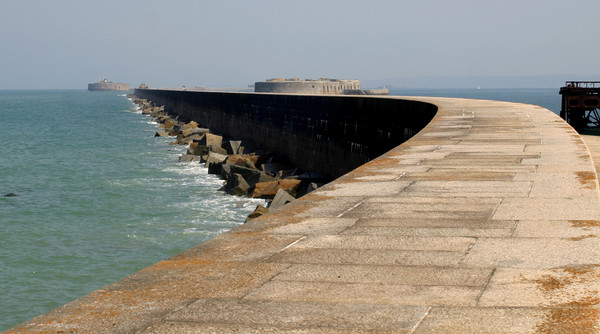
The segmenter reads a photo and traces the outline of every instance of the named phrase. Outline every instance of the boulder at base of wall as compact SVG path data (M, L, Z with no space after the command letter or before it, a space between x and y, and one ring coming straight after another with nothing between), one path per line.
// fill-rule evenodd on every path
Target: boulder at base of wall
M185 154L181 156L180 155L179 161L182 162L193 162L200 161L200 157L198 156Z
M250 187L246 181L243 176L235 172L227 181L227 182L223 189L226 193L233 195L243 196L247 196L249 192Z
M227 158L227 155L225 155L213 152L209 152L208 156L206 160L206 166L208 169L208 173L211 174L220 174L221 172L222 165Z
M210 145L208 147L209 152L213 152L218 153L223 155L227 155L227 151L221 147L220 146Z
M212 146L221 147L222 143L222 136L217 135L209 133L205 133L207 134L197 142L201 146Z
M169 118L165 120L163 124L164 124L166 130L173 131L178 124L177 120L174 119L169 117Z
M191 144L194 140L199 139L203 136L205 135L203 134L194 134L187 137L183 137L182 135L178 135L176 143L182 145L187 145Z
M209 129L208 129L196 127L194 128L185 129L181 130L181 136L184 137L188 137L193 135L200 134L208 133L209 131Z
M207 133L199 139L194 139L190 145L188 149L188 154L199 155L206 155L211 148L216 148L221 149L221 145L222 137L220 136L209 133Z
M200 156L203 155L207 154L208 150L208 147L204 145L200 145L199 142L202 138L198 139L199 140L194 139L192 143L191 142L188 148L187 154L196 155Z
M295 200L295 198L284 190L280 188L270 204L268 208L270 210L275 210L294 200Z
M245 222L249 222L248 221L259 217L265 214L269 211L268 209L261 205L258 205L254 211L248 216Z
M254 155L242 154L236 154L232 155L229 155L229 156L226 161L226 163L249 168L256 169L256 164L258 160L258 156Z
M180 130L183 132L185 130L196 128L198 128L198 123L192 120L192 121L189 122L182 125L181 124Z
M273 181L276 179L263 172L256 169L249 168L235 165L230 165L230 172L233 174L237 173L243 176L243 177L250 186L250 187L254 187L257 183L264 182Z
M155 137L165 137L169 136L169 133L165 131L158 131L155 133Z
M256 198L271 199L275 197L279 190L283 190L292 196L295 196L298 188L301 182L300 180L292 179L284 179L280 180L256 183L252 197Z
M227 154L242 154L243 152L242 141L238 140L230 140L226 142L224 142L222 147L227 151ZM241 153L240 151L241 148Z

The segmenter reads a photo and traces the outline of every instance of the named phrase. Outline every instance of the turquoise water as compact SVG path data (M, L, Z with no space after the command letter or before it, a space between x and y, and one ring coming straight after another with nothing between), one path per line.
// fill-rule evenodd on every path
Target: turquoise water
M186 148L168 145L172 139L153 137L156 127L147 116L132 112L133 105L123 94L111 92L62 91L0 91L0 252L0 331L8 328L84 295L241 224L260 201L230 196L217 191L223 181L207 173L203 165L178 163L177 158ZM442 96L500 100L537 104L558 113L561 104L558 89L496 90L415 90L402 89L390 92L395 95ZM10 192L19 196L3 197Z
M239 225L260 201L231 196L217 191L223 182L211 174L200 164L178 163L178 157L185 147L168 145L173 139L153 137L156 126L149 117L131 111L134 106L123 94L112 92L62 91L0 91L0 257L0 330L4 330L97 289ZM14 197L4 197L10 193L18 195Z

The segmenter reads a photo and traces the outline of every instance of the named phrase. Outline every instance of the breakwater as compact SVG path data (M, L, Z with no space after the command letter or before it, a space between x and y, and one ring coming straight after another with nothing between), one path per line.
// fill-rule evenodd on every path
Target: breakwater
M185 120L193 120L214 132L241 139L250 139L263 148L283 155L293 165L305 170L318 172L331 179L338 177L388 151L411 137L430 122L438 108L428 103L381 97L263 94L252 93L200 92L167 90L135 89L135 95L166 107L165 111L174 114Z
M528 333L578 333L597 332L600 269L595 259L600 258L599 189L594 164L587 146L571 127L550 111L533 105L460 99L418 98L439 107L434 119L409 141L299 199L228 232L12 329L8 332L128 332L151 333L210 332L287 332Z

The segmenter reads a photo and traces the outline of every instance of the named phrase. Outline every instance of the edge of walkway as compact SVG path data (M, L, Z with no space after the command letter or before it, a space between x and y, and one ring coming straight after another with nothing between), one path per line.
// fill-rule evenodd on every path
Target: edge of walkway
M556 114L538 106L503 102L445 98L399 97L433 103L440 109L429 125L409 141L310 194L286 206L7 331L12 332L122 332L167 333L205 332L382 333L565 333L597 331L600 318L600 203L598 181L590 152L580 136Z

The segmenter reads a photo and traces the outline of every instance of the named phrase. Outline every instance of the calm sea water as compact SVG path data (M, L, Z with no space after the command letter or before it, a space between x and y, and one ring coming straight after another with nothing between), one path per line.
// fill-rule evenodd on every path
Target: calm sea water
M200 164L178 163L178 157L186 148L168 145L173 139L153 137L156 126L149 117L130 111L134 106L123 94L110 92L63 91L1 91L0 96L0 240L0 331L84 295L241 224L260 201L230 196L216 190L223 184ZM14 197L3 197L10 193L18 195Z
M147 116L132 112L133 105L123 94L108 92L65 91L0 91L0 244L0 331L10 327L84 295L241 224L259 201L225 195L217 190L223 182L208 173L202 165L177 162L178 157L186 148L168 145L171 139L153 137L156 127ZM510 90L416 90L402 89L391 91L393 95L441 96L499 100L537 104L558 113L561 99L556 90L544 89ZM14 197L1 196L10 193L18 195Z

